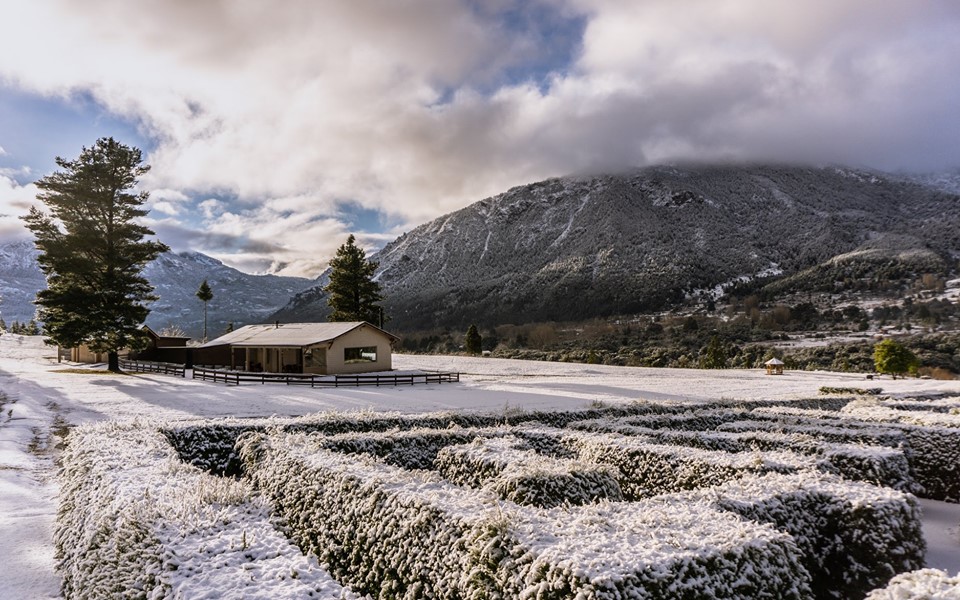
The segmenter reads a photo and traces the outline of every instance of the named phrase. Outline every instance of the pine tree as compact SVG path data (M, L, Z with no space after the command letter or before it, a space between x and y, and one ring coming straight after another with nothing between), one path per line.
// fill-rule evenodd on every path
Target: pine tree
M465 349L468 354L482 354L482 338L475 324L471 324L468 329L465 335Z
M5 331L7 328L7 326L5 322L1 316L0 319L0 331Z
M33 207L23 219L35 237L39 264L47 279L47 289L38 293L36 303L49 343L71 348L86 343L93 351L108 353L108 369L119 372L118 351L124 347L143 348L147 335L140 329L150 311L143 304L156 299L151 284L141 275L144 266L169 248L160 242L143 240L153 231L135 221L148 213L141 207L148 197L146 192L133 192L139 178L150 169L142 163L141 150L119 143L112 138L101 138L90 148L84 148L77 160L55 159L60 169L36 182L41 192L37 197L49 208L49 215Z
M206 278L201 284L195 296L202 301L204 306L203 337L203 342L207 341L207 312L208 302L213 299L214 296L212 290L208 284Z
M707 369L723 369L727 367L727 352L723 344L718 335L713 335L710 339L707 345L702 351L700 361L700 367Z
M351 321L365 321L376 324L383 325L382 307L377 304L383 300L380 284L372 279L378 263L367 260L364 250L355 244L355 237L351 234L345 243L337 251L336 255L330 262L331 271L329 284L323 290L329 295L328 304L333 310L327 320L336 322Z

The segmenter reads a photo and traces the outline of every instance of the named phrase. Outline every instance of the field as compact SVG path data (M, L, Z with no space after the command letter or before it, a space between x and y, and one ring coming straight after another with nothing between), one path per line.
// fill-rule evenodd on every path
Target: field
M643 369L453 357L396 356L398 369L456 370L465 373L460 384L369 389L292 389L285 386L223 386L157 375L119 375L73 372L33 338L0 336L0 531L5 593L24 598L59 597L61 584L74 597L127 589L152 589L181 597L370 597L627 597L632 593L669 597L861 597L899 572L930 566L956 574L960 567L960 518L956 405L960 382L875 379L833 373L795 373L773 378L758 372ZM882 387L885 399L819 394L820 388ZM930 573L900 586L950 585Z

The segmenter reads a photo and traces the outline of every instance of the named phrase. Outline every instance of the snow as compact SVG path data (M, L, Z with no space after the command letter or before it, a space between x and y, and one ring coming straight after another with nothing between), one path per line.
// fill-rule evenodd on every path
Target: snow
M63 426L114 420L147 419L169 422L218 417L257 417L302 415L323 411L395 411L413 413L443 410L472 411L569 410L641 400L697 403L723 399L740 401L815 398L820 387L863 387L863 375L822 372L787 371L783 376L769 377L761 369L716 371L637 368L448 356L394 356L394 367L404 370L460 371L462 383L400 387L315 389L277 385L247 385L234 387L155 374L84 374L69 371L89 366L56 362L56 348L45 346L40 338L0 334L0 540L0 562L3 566L3 598L55 598L60 596L51 533L56 511L56 448ZM960 505L922 500L928 543L928 565L955 574L960 570ZM960 396L960 381L902 379L871 382L892 395L947 393Z

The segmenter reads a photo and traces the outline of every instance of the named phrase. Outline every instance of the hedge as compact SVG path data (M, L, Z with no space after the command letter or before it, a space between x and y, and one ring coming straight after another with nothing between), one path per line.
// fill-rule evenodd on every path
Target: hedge
M816 598L857 599L887 582L893 575L923 567L926 546L921 528L920 511L916 500L912 495L862 483L844 481L830 475L806 472L794 474L772 474L744 479L685 496L689 500L709 501L715 506L755 521L772 524L793 536L804 555L804 565L811 574Z
M788 408L760 408L753 411L755 418L778 422L783 421L790 424L819 425L863 430L880 425L884 428L899 430L905 437L907 449L905 453L916 481L923 488L922 497L957 503L960 499L960 416L932 412L900 411L870 404L851 403L841 414Z
M60 503L53 537L65 599L126 598L248 597L252 595L275 598L356 598L355 594L340 585L313 560L306 557L272 524L271 507L256 496L248 483L216 477L181 462L155 424L105 423L79 426L72 431L62 459Z
M885 587L877 589L867 595L866 600L960 600L960 575L950 577L948 573L942 570L932 569L920 569L915 571L900 574L893 578Z
M440 451L434 469L454 484L492 490L502 499L521 504L547 508L562 505L582 505L602 500L619 501L623 499L618 482L618 474L614 469L595 464L544 456L534 451L522 448L526 443L512 436L505 438L475 438L472 443L446 447Z
M798 549L789 535L706 506L682 502L609 503L544 510L502 502L490 492L453 486L435 474L422 471L406 471L365 456L349 456L316 447L315 438L275 431L265 434L246 434L239 442L240 452L253 483L274 499L298 544L318 557L338 579L371 596L385 598L479 599L484 598L592 599L637 598L725 598L738 597L805 598L810 596L809 575L800 564Z
M905 491L918 491L918 487L911 474L908 460L901 449L881 446L870 446L824 442L807 433L744 430L729 432L683 431L652 429L623 424L628 421L624 419L597 419L572 423L570 428L585 431L611 432L631 436L641 436L661 444L672 444L728 452L785 450L819 458L817 467L824 472L836 473L853 480L865 481Z
M787 452L748 452L732 453L661 444L642 438L614 434L571 432L563 434L563 442L576 450L580 460L613 466L620 471L620 485L626 500L635 500L670 493L697 489L721 484L752 473L777 472L792 472L806 468L815 468L816 460Z

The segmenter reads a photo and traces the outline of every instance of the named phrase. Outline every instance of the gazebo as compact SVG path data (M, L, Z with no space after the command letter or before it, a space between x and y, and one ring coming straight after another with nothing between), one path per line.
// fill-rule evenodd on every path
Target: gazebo
M776 358L773 358L764 363L766 370L767 375L782 375L784 368L784 362L783 362Z

